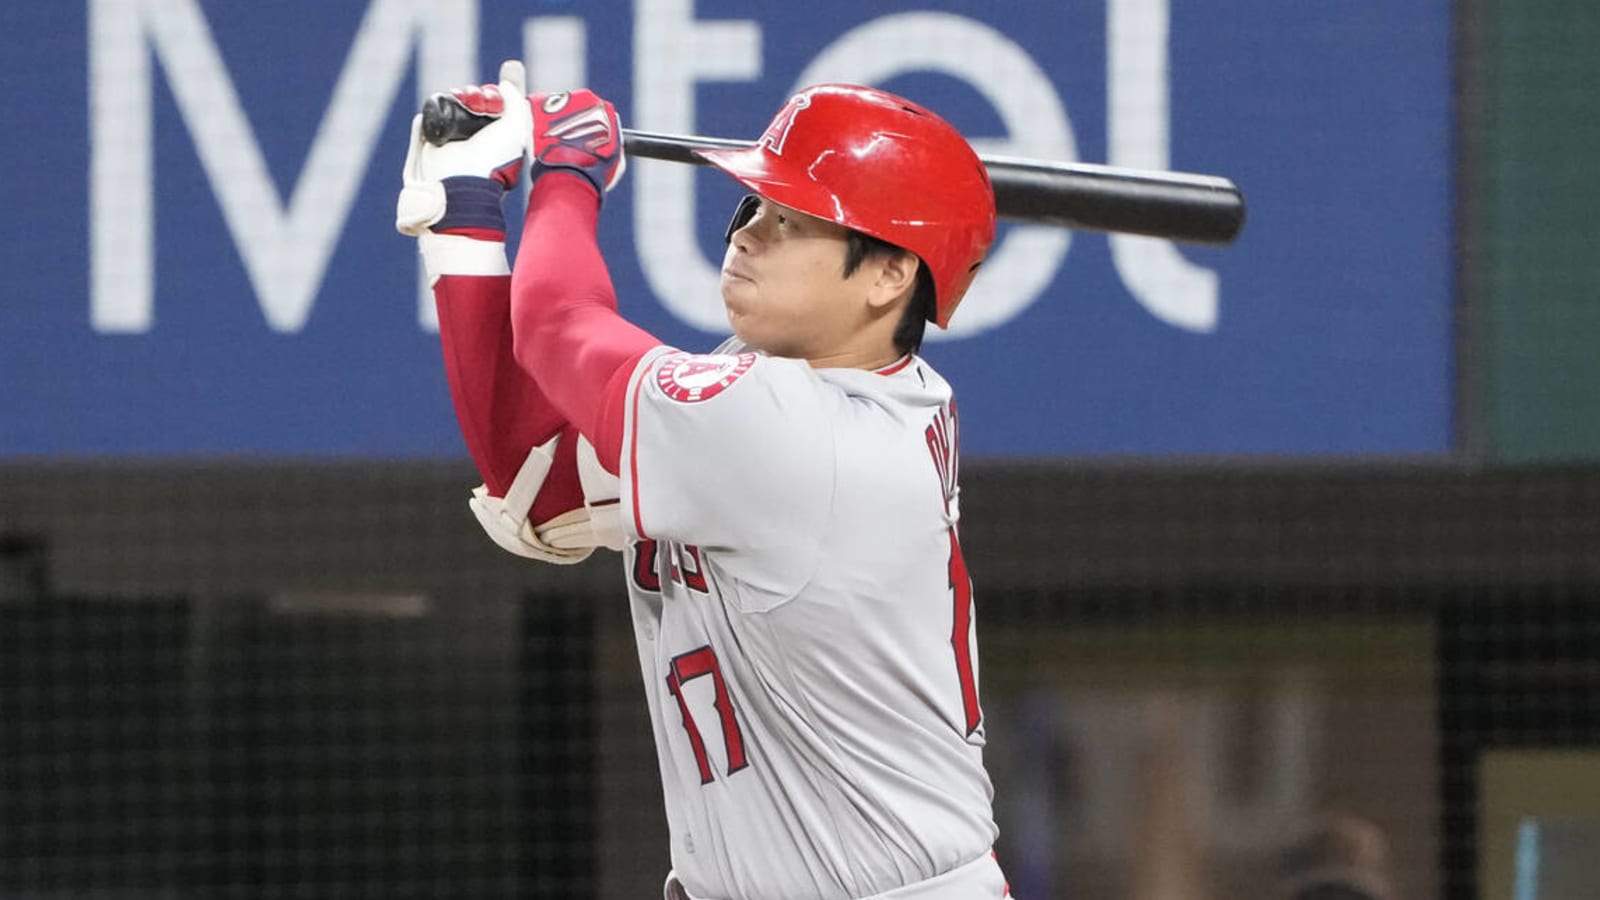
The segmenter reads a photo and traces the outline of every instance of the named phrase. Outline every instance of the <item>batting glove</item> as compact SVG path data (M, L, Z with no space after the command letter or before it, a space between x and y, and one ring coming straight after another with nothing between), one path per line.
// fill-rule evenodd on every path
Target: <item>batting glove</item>
M508 272L504 257L505 221L501 203L504 195L520 178L532 115L524 97L524 72L521 62L510 59L501 65L498 84L461 88L429 98L425 107L429 120L419 113L412 121L411 138L402 173L403 186L396 204L396 228L400 233L420 238L425 264L432 277L449 274L498 275ZM440 122L447 122L456 130L448 134L427 133Z
M530 179L536 179L547 170L562 169L578 172L593 184L602 197L621 179L626 167L621 124L613 105L588 89L576 91L533 95L529 97L532 119L531 152L534 160L530 172Z

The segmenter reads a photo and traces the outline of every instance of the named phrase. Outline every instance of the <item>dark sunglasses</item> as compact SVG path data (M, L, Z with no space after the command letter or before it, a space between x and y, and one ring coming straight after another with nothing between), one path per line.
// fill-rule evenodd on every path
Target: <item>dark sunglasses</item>
M726 244L730 244L734 234L750 222L760 208L761 198L754 194L747 194L739 202L725 232L724 239Z

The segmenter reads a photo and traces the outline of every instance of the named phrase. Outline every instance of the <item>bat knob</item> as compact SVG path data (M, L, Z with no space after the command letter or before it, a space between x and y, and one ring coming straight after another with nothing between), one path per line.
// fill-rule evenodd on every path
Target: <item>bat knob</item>
M467 139L492 121L491 117L476 115L466 108L458 98L448 93L435 93L426 99L423 105L421 130L424 139L436 147L454 141Z

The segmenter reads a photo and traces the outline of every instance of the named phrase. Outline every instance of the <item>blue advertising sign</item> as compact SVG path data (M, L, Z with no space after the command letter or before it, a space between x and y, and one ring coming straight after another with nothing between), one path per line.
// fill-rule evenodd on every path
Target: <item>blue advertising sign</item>
M106 455L420 458L462 456L413 243L392 230L409 118L427 92L491 79L500 58L525 58L535 91L589 85L615 101L629 127L753 139L793 89L823 80L877 83L943 112L985 153L1210 173L1235 178L1250 201L1250 223L1231 248L1188 247L1153 239L1008 224L950 330L923 351L956 387L968 456L1439 454L1450 451L1452 422L1451 17L1449 0L1288 4L1267 0L1073 0L1052 4L997 4L984 0L865 4L844 0L758 5L722 0L288 0L262 5L203 0L11 2L0 15L0 101L11 130L0 157L9 222L0 254L7 288L0 309L0 456ZM638 159L607 202L600 236L625 314L669 343L696 350L712 348L726 330L715 283L721 232L739 190L715 171Z

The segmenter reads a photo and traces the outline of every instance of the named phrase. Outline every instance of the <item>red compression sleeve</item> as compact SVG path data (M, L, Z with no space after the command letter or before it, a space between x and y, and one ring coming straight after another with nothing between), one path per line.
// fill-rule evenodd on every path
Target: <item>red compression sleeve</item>
M580 175L557 170L545 173L534 183L512 277L511 317L517 362L536 379L558 411L591 441L602 464L615 474L620 461L627 380L641 357L662 342L618 315L614 289L595 238L601 200L592 185Z
M436 280L433 290L439 320L441 347L452 400L464 441L491 496L504 497L531 449L563 431L551 469L529 515L537 523L584 504L576 473L575 437L569 437L570 427L533 380L514 360L510 316L510 276L478 276L446 275Z

